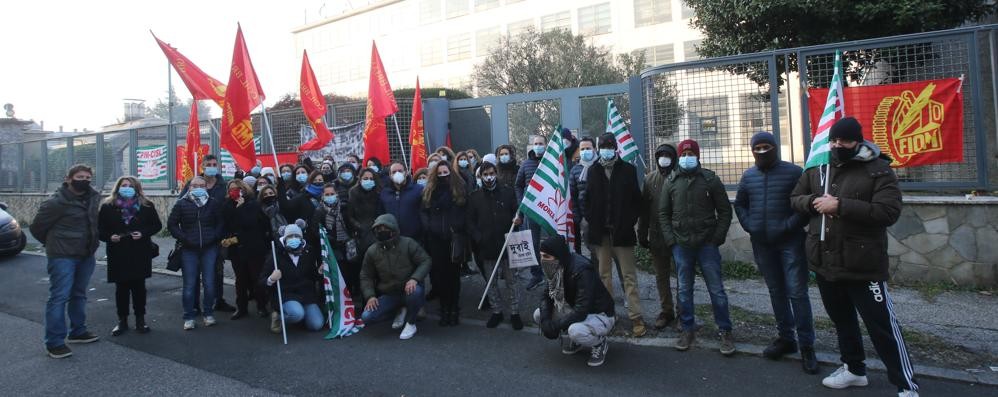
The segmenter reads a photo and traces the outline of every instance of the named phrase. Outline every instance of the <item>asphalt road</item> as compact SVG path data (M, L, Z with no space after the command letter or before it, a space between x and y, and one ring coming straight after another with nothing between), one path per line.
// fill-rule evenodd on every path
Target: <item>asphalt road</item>
M23 255L0 261L0 338L6 342L0 354L0 384L7 395L148 395L152 394L195 395L381 395L388 396L511 395L715 396L728 395L804 396L893 396L895 391L883 372L870 372L871 386L846 392L827 389L820 385L821 376L803 375L797 361L774 362L751 356L723 357L714 350L696 349L683 353L672 349L612 343L606 363L601 368L586 367L586 355L562 356L557 344L527 330L493 329L469 324L443 329L430 320L419 323L419 333L410 341L400 341L386 323L371 325L358 334L341 340L323 340L323 334L291 328L287 347L281 344L280 336L268 332L266 319L255 318L230 321L223 312L216 327L182 331L179 277L156 275L148 281L151 334L108 335L115 322L113 286L103 282L106 270L99 264L90 286L88 310L90 329L104 338L98 343L74 347L75 356L64 360L53 360L44 355L41 326L48 285L44 257ZM921 379L923 395L966 396L995 396L998 388L941 380ZM824 367L823 376L834 368Z

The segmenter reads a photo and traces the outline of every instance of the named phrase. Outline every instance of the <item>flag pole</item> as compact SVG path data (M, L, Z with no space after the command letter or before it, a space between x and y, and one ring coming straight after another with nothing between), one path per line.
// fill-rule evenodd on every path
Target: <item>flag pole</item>
M501 265L501 262L506 251L506 246L508 242L509 236L512 232L516 225L513 223L506 235L506 237L503 244L497 260L496 261L492 272L489 278L485 287L483 295L478 305L478 309L481 310L483 306L485 300L488 294L489 289L493 281L498 269ZM519 210L514 217L519 216Z
M277 280L276 285L277 286L278 304L280 314L281 322L282 335L283 339L283 344L287 346L287 338L283 305L283 300L280 282L280 280ZM274 263L274 269L278 271L277 258L275 244L273 240L271 240L272 255Z
M264 101L261 101L263 123L264 123L267 134L271 148L272 153L275 163L274 167L279 169L280 165L276 152L276 148L274 144L272 131L267 114L266 107Z
M822 196L827 196L829 193L829 188L830 182L829 178L830 174L830 164L824 165L825 169L824 176L822 177L824 186L824 195ZM827 214L822 214L821 226L820 237L820 241L825 241L826 224Z
M396 134L400 144L400 152L402 155L404 164L409 164L408 160L405 154L405 148L400 132L399 123L398 125L396 114L393 113L392 116L395 126L396 130ZM410 166L411 168L411 163Z

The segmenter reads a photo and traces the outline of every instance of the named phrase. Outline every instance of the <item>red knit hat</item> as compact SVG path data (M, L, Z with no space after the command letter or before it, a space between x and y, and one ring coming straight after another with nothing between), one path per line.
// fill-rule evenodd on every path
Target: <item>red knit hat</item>
M681 156L684 151L688 150L692 150L695 156L699 158L700 156L700 149L699 145L695 140L691 139L681 141L678 145L677 150L680 156Z

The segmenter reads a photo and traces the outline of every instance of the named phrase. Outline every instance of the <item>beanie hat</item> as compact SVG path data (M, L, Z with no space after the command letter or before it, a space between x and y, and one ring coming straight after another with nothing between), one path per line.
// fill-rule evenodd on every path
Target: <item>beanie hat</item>
M616 137L611 133L605 133L600 136L598 142L598 147L611 146L615 149L617 148L617 144Z
M561 137L564 138L568 139L573 138L573 135L570 129L566 128L563 128L561 131Z
M864 141L862 133L862 127L856 119L852 117L845 117L832 125L829 134L829 140L837 138L846 140L860 142Z
M498 164L498 162L494 153L488 153L483 156L483 162L487 162L492 164L494 165Z
M263 167L260 173L261 176L270 175L276 175L274 169L271 167Z
M565 240L562 236L556 235L545 239L540 242L540 251L553 256L561 260L565 260L569 259L568 254L568 247Z
M758 132L752 136L750 143L750 147L754 147L759 144L766 143L771 145L776 146L775 138L772 134L768 132L762 131L763 132Z
M689 150L693 151L694 155L699 158L700 156L700 149L699 145L696 140L691 139L687 139L680 142L676 151L681 155L684 151Z
M298 219L295 223L284 226L280 228L279 233L285 238L293 236L303 237L302 229L306 224L302 219Z
M245 183L252 188L255 184L257 180L257 178L256 178L251 175L247 175L241 180Z

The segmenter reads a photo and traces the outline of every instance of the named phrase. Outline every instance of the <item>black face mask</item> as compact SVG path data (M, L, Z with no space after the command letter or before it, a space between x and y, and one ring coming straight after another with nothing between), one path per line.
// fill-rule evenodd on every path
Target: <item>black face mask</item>
M774 148L762 153L753 152L756 164L759 169L767 169L772 167L778 160L778 154L776 149Z
M854 148L843 148L845 147L833 148L831 150L831 157L840 163L844 163L852 159L858 152L858 145Z
M268 206L273 204L276 201L277 197L275 196L271 196L267 197L263 197L261 200L263 204L268 205Z
M83 192L88 190L90 186L90 181L88 180L72 180L70 183L73 189L79 192Z
M382 242L388 241L392 238L393 232L390 230L379 230L375 233L377 239Z

